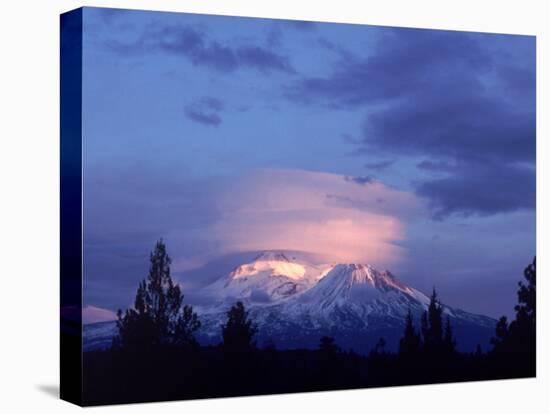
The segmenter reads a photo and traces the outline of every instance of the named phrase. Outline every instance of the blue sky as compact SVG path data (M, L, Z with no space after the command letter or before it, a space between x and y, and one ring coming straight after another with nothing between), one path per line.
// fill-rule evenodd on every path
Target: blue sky
M535 37L169 13L86 8L84 12L84 71L83 75L85 275L85 304L111 309L130 305L137 282L146 275L148 253L157 239L163 236L174 259L175 275L189 293L216 275L209 262L231 266L251 251L270 248L320 252L331 260L371 262L375 267L387 268L407 283L427 292L435 284L446 303L493 316L512 313L517 282L535 252Z

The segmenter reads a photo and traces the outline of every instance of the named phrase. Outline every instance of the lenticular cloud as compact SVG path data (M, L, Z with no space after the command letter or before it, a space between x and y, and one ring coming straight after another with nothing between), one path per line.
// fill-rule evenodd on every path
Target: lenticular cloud
M238 180L221 194L217 202L222 213L219 221L213 224L211 233L226 251L268 250L275 249L297 250L318 253L333 261L371 263L381 266L389 266L399 260L404 252L395 243L403 239L405 233L404 216L410 216L418 206L418 201L413 194L392 189L377 181L361 186L346 176L328 173L280 169L257 170Z

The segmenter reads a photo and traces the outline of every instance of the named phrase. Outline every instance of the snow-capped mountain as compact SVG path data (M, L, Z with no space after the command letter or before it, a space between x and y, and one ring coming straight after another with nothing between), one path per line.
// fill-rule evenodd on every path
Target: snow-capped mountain
M217 280L202 290L202 294L209 299L210 305L201 309L205 313L215 312L221 308L225 309L228 304L232 305L237 299L247 303L264 304L272 304L285 301L292 297L303 293L309 289L330 270L331 265L315 265L303 260L298 260L294 257L289 258L285 253L267 251L261 253L250 262L238 266L228 275Z
M391 304L388 308L388 313L397 311L398 316L402 316L402 310L414 306L423 306L429 302L428 297L420 292L405 285L399 281L389 272L380 272L368 265L356 264L338 264L331 269L315 286L299 298L290 308L296 308L301 310L318 314L328 314L337 308L352 308L361 315L366 316L384 303Z
M385 338L389 348L395 349L402 331L405 316L410 309L417 321L428 306L429 298L421 292L404 284L388 271L381 272L368 265L358 264L338 264L317 268L315 282L309 281L310 287L302 291L298 291L281 301L276 297L264 303L256 303L246 295L239 297L250 310L250 315L259 327L258 339L260 343L269 342L283 348L302 347L317 347L320 336L327 335L334 336L339 344L345 348L353 348L359 351L371 349L380 337ZM484 316L471 314L444 305L444 316L449 316L454 327L460 348L468 350L473 349L477 344L486 345L494 330L495 320ZM203 341L214 343L220 340L219 326L225 320L225 312L220 312L218 307L202 313L203 327L199 335Z
M321 336L326 335L333 336L341 347L354 349L359 352L368 352L380 337L384 337L390 350L395 350L402 332L406 314L410 309L417 322L428 306L429 298L421 292L404 284L388 271L381 272L368 265L360 264L313 264L306 260L281 252L263 252L249 262L240 265L202 290L202 295L208 299L209 306L195 306L203 325L198 334L199 341L206 344L214 344L221 341L221 324L225 322L227 310L237 301L242 301L250 312L250 316L258 326L257 344L272 343L280 348L317 347ZM449 317L454 328L459 348L463 350L473 350L477 344L487 346L496 322L491 318L444 306L444 315ZM105 323L85 326L85 349L100 347L103 338L115 334L114 324Z

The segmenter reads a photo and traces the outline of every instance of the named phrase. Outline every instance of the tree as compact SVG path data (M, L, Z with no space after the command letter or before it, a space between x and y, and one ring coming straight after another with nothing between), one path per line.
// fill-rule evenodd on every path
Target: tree
M429 302L428 310L424 312L421 322L424 347L425 350L431 352L441 349L443 342L443 331L442 314L443 310L437 295L435 288L434 288Z
M192 306L188 305L184 305L181 314L178 318L174 326L173 337L173 343L180 346L196 346L197 344L194 334L200 328L201 324L197 314L193 310Z
M156 244L150 255L150 265L148 277L139 284L134 303L134 308L128 309L123 313L119 308L117 326L119 331L117 341L122 348L138 348L142 349L160 345L184 345L195 344L194 332L200 327L200 321L190 305L183 305L183 295L179 286L172 281L170 270L171 258L167 255L166 247L161 238Z
M244 355L255 347L253 340L254 335L257 333L257 327L248 317L248 311L246 311L242 302L238 301L227 313L227 322L222 327L222 332L223 342L222 346L225 352L234 355Z
M536 367L536 256L532 263L527 266L524 271L524 276L526 283L519 281L517 294L518 302L515 308L516 315L514 320L508 324L505 316L501 317L496 326L495 335L491 341L494 347L492 353L498 357L502 357L502 363L512 367L512 375L529 376L535 375Z
M339 351L339 349L335 342L334 338L329 336L324 336L320 338L319 349L322 355L331 356L332 356L336 355Z
M422 313L421 318L421 330L422 338L426 338L430 335L429 334L428 314L426 311Z
M478 359L481 359L483 356L483 352L480 344L477 344L476 349L474 353L474 357Z
M524 344L530 343L533 347L535 345L536 325L536 258L534 258L532 264L528 265L524 271L524 276L527 282L527 285L520 281L518 284L519 288L517 293L518 299L518 303L515 307L516 315L516 319L510 325L510 329L511 333L522 337Z
M443 342L444 350L448 353L453 355L456 351L456 341L455 341L449 316L447 316L446 319L444 334Z
M399 343L399 355L405 358L409 358L413 357L419 352L421 344L421 339L414 326L412 314L410 308L406 317L404 333Z
M374 348L374 353L377 354L384 354L386 353L385 348L386 350L386 340L382 337L380 337L377 342Z
M324 387L331 387L336 386L341 379L342 368L340 364L343 355L340 349L335 342L334 337L328 336L322 336L319 343L318 362L318 367L317 365L318 372L316 376L319 386Z
M491 343L497 351L501 349L507 341L509 334L507 316L503 316L497 321L495 332L495 336L491 339Z

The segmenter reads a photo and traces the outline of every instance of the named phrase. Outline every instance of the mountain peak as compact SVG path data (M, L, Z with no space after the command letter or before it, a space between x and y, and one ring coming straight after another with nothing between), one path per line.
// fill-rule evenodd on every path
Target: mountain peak
M254 259L254 261L272 261L291 262L284 253L276 251L264 251L257 255Z
M376 270L369 265L354 263L345 263L343 264L338 264L329 272L325 278L334 277L332 278L338 279L350 285L357 284L369 283L373 285L375 284L375 280L378 274Z
M380 272L368 264L352 263L336 264L318 283L318 288L323 292L321 295L325 300L329 297L339 300L348 296L354 292L363 292L361 295L368 291L383 293L386 292L401 292L422 302L425 302L425 295L421 294L400 281L388 271ZM317 290L312 289L312 294Z
M230 275L232 279L246 278L252 276L258 276L262 274L270 276L283 276L291 279L298 280L304 277L306 270L304 266L298 263L291 261L284 253L275 251L264 251L254 258L252 262L238 266Z
M361 263L313 264L300 257L296 258L287 253L291 258L279 251L264 251L248 263L241 264L230 273L204 288L204 293L210 304L200 307L202 339L206 342L219 340L219 327L226 318L227 308L237 300L242 300L250 311L252 319L260 326L261 340L277 338L282 348L316 347L320 336L330 332L346 344L355 347L360 343L363 349L371 349L370 338L377 338L383 330L396 344L402 332L403 321L410 310L417 320L428 306L430 299L424 294L400 281L388 271L379 271L370 265ZM476 338L484 339L479 332L492 333L496 322L489 318L445 306L444 312L460 324L478 333ZM96 324L84 331L86 348L92 349L102 340L110 346L112 336L117 332L113 321L110 325Z
M353 272L354 271L375 271L375 269L371 266L367 264L355 263L341 263L335 265L335 268L339 268L341 270L345 270Z

